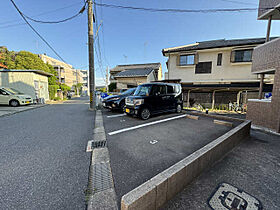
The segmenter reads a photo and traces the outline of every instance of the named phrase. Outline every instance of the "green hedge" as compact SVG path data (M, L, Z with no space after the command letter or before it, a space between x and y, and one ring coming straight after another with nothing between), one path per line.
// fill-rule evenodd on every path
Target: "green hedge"
M116 83L110 83L108 87L110 93L111 92L112 92L116 89L117 85Z
M49 85L49 96L51 100L54 100L55 98L55 94L57 93L57 89L59 89L59 86L57 85Z

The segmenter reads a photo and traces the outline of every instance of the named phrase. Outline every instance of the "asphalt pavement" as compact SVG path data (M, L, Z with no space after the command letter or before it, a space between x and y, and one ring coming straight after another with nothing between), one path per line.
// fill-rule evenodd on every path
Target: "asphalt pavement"
M179 161L218 137L232 129L223 125L214 124L212 119L205 117L200 117L200 120L187 119L183 114L171 113L156 116L145 121L118 113L114 112L104 111L103 116L104 125L107 137L108 147L110 155L110 160L116 193L119 204L122 196L151 178ZM155 124L155 122L160 122Z
M253 198L258 200L259 207L255 206L251 209L262 210L262 209L273 210L280 210L280 154L280 136L270 134L252 130L251 133L251 137L232 150L227 156L217 163L210 169L206 171L163 207L162 210L171 210L176 209L180 210L189 209L194 209L198 210L211 209L207 202L212 199L219 184L226 183L239 189L239 192L246 193ZM252 200L242 196L240 197L237 196L230 201L237 204L243 199L245 200L244 204L249 205ZM222 207L218 209L225 209L225 203L220 202L222 199L216 204ZM223 197L222 193L219 198ZM248 210L252 208L244 208Z
M64 104L49 105L39 109L35 109L0 118L0 205L0 209L86 209L85 191L87 187L88 179L88 171L90 163L90 153L85 152L87 142L92 138L94 121L94 113L88 110L88 98L76 98Z

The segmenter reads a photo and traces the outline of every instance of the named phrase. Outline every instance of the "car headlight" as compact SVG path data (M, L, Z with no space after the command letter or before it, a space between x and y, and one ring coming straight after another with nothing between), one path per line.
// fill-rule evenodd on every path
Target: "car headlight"
M134 98L133 103L135 106L140 105L144 103L144 99L135 99Z
M117 98L113 98L110 100L119 100L121 98L119 97L115 97Z

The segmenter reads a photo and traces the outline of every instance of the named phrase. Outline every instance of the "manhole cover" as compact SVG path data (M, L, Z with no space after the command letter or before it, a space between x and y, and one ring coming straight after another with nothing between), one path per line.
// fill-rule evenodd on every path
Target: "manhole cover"
M209 200L208 204L212 209L217 210L262 210L262 205L259 200L245 192L231 185L226 183L221 183L223 184L220 184L215 192Z
M98 148L102 148L106 147L107 141L103 140L105 141L93 141L92 144L92 149Z

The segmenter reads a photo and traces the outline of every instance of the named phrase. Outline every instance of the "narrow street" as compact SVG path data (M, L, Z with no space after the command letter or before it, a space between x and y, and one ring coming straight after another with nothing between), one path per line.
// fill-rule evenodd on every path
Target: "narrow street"
M86 205L86 200L85 191L87 187L88 179L88 171L90 163L90 153L85 152L87 142L92 138L94 114L88 110L88 98L84 97L71 100L63 104L50 105L37 109L31 110L0 118L0 209L85 209Z

